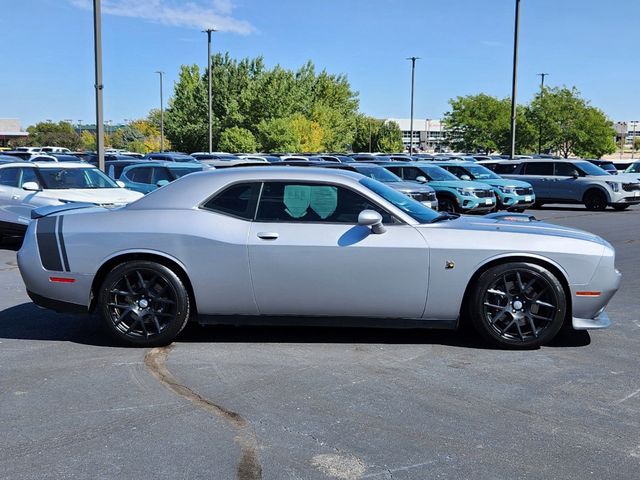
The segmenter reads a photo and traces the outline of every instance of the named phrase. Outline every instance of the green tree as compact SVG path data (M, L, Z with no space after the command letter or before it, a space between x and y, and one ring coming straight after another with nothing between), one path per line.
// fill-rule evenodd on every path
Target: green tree
M87 130L83 130L81 134L81 147L86 151L96 151L96 136Z
M576 88L557 87L544 89L544 94L538 93L529 106L528 116L534 124L541 125L543 149L557 151L566 158L573 154L579 156L598 157L615 151L615 132L612 122L606 117L602 111L590 105L588 101L582 98Z
M258 137L263 150L271 152L296 152L301 150L300 139L298 135L292 129L290 119L286 118L275 118L268 120L262 120L258 126Z
M396 122L387 122L362 115L357 117L355 123L356 129L352 146L354 152L364 152L368 151L377 152L385 152L389 153L402 151L404 147L402 141L402 132Z
M488 153L499 151L510 154L511 108L510 98L500 99L484 94L479 94L455 98L450 100L451 110L444 115L444 120L448 133L448 143L455 150L472 152L481 151ZM526 114L526 107L518 106L516 112L516 153L531 150L535 140L535 133L534 128Z
M636 137L633 141L633 145L635 150L640 150L640 137ZM624 138L622 141L624 142Z
M253 134L248 130L244 128L235 126L226 129L221 133L218 145L219 150L233 153L246 152L255 152L258 148L257 142Z
M399 126L396 122L387 121L381 124L378 131L378 139L377 150L383 152L388 153L399 152L403 151L404 147L402 140L402 132Z
M27 128L28 133L29 131L28 143L32 145L43 146L55 146L68 148L72 150L78 150L82 145L82 140L71 123L62 121L56 123L48 121L46 122L41 122Z
M324 137L324 131L318 122L310 120L299 114L289 119L290 128L295 135L300 146L298 150L305 152L317 152L325 150L323 141Z

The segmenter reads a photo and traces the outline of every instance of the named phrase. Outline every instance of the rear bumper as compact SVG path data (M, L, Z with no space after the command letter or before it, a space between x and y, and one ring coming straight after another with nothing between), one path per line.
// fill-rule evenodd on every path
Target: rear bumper
M86 306L63 301L49 298L42 296L28 290L27 293L33 303L40 307L53 310L62 313L88 313L88 310Z

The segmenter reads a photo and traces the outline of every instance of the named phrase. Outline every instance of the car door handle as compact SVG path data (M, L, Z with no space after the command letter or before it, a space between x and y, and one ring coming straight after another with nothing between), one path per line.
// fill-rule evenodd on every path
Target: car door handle
M278 238L280 234L273 232L260 232L256 235L260 238L264 240L274 240Z
M14 200L20 200L21 198L21 196L19 195L13 195L12 198Z

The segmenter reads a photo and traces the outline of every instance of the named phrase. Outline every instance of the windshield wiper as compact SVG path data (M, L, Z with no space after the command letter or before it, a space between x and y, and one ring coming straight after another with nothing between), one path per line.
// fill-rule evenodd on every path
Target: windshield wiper
M446 220L452 220L456 219L460 217L460 214L454 214L446 212L444 212L430 222L431 223L435 223Z

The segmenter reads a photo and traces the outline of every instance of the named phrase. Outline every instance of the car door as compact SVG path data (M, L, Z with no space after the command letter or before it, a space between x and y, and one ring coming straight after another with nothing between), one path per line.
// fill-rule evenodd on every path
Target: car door
M553 191L553 198L569 201L581 201L583 196L579 193L580 185L578 178L580 177L580 173L573 163L566 161L561 161L559 162L554 162L554 174L553 181L549 184L549 188Z
M143 193L148 193L158 188L152 183L152 171L153 167L145 166L141 167L137 167L126 170L123 175L123 179L125 180L127 188Z
M20 192L18 187L20 175L20 167L8 167L0 169L0 222L5 222L13 224L18 223L18 210L16 206L20 198Z
M531 184L538 200L547 199L545 200L554 199L555 194L552 184L554 180L553 162L548 162L527 162L523 165L522 176L521 180L525 181Z
M414 227L395 220L389 213L361 194L343 186L325 183L283 182L266 182L263 186L255 221L251 225L248 239L249 259L256 302L261 314L278 315L401 317L418 318L422 316L426 302L428 279L428 250L424 239ZM368 227L357 225L358 214L364 209L374 209L381 213L387 231L382 234L373 234Z

